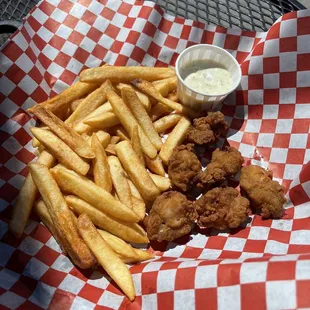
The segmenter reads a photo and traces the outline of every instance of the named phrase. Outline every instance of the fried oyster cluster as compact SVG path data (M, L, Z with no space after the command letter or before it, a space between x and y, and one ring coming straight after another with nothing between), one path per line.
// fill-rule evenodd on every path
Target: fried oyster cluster
M244 160L240 152L231 146L222 150L214 149L209 165L203 170L199 157L195 153L195 145L208 147L216 143L220 137L226 137L228 125L222 112L209 112L207 116L195 119L187 133L185 143L175 148L169 160L168 167L168 174L174 189L164 193L156 199L149 213L144 222L150 240L165 241L172 241L189 233L195 222L202 228L214 228L218 230L225 230L239 227L246 222L251 211L258 211L264 219L283 217L283 206L286 201L284 187L272 179L272 172L255 165L242 167ZM227 180L241 172L240 179L241 196L237 189L227 186ZM192 201L188 199L189 192L198 188L202 194L199 199Z

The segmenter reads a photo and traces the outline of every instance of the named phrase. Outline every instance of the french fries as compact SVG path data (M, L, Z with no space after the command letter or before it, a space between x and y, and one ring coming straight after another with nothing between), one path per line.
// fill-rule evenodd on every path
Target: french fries
M120 257L123 261L124 262L129 264L141 262L155 258L154 257L154 255L149 252L145 250L142 250L134 248L134 250L136 255L137 256L128 258L124 256L120 256Z
M111 139L111 135L106 132L100 130L96 132L96 135L100 142L103 147L106 148L108 145ZM82 133L82 137L91 145L91 136L88 135L84 133L83 135Z
M50 131L42 129L37 127L34 127L30 129L33 134L59 161L73 170L83 175L86 175L90 167L89 164L82 159L65 143Z
M134 90L139 99L147 112L149 113L151 111L152 105L150 98L140 91L134 88L132 85L123 83L118 83L116 87L118 91L122 92L121 91L124 87L128 87Z
M169 129L173 127L178 123L181 118L181 115L177 114L170 114L159 119L155 122L153 123L155 130L159 133L163 133L167 131Z
M152 172L156 174L161 176L165 176L165 171L163 166L162 161L159 157L160 156L157 156L153 159L151 159L146 156L145 157L145 162L148 169Z
M182 117L178 123L174 128L163 145L163 146L159 154L160 157L165 164L168 165L169 157L170 157L172 153L174 148L179 145L184 141L187 131L191 124L190 120L185 117Z
M139 134L138 127L136 124L133 129L133 131L131 137L131 142L132 146L136 153L139 159L143 165L144 167L145 165L144 155L143 153L141 144Z
M97 89L91 93L85 98L83 100L78 106L77 108L64 123L69 124L75 125L78 122L82 120L92 112L106 101L106 92L109 90L113 90L113 86L109 80L107 80Z
M187 115L191 117L196 117L197 113L191 109L181 104L168 99L163 97L156 89L153 85L153 84L148 82L144 80L140 80L136 79L136 80L131 81L132 84L149 96L170 108L184 115Z
M80 98L94 90L98 87L98 85L93 83L85 83L78 81L78 82L71 86L60 94L48 100L41 103L40 105L42 105L55 114L57 112L64 109L69 106L69 104L75 100ZM32 113L35 106L32 107L28 109L27 108L27 112Z
M137 120L134 117L129 109L121 98L113 91L109 91L107 94L108 99L112 107L115 114L119 119L121 123L129 134L131 134L134 126L138 125L139 130L139 134L142 147L144 153L151 158L153 158L156 156L157 152L156 148L152 144L142 129L138 124Z
M76 99L78 100L73 100L75 101L71 102L70 107L71 111L74 112L82 101L84 100L82 99Z
M138 222L139 218L132 210L122 203L114 198L110 193L98 186L87 178L71 173L63 169L56 169L58 170L53 170L53 174L58 184L64 191L75 194L79 197L92 205L99 210L116 218L123 221L130 222Z
M153 81L167 78L175 76L175 71L171 68L149 68L137 66L122 67L110 66L101 67L92 69L87 69L82 72L80 76L80 81L83 82L97 83L101 83L108 79L113 83L128 82L132 81L134 79L143 79L147 81Z
M135 290L132 278L130 273L128 269L122 260L118 256L104 240L96 229L92 222L86 214L82 214L78 219L78 228L79 232L84 240L96 257L100 264L117 284L131 301L135 299Z
M116 136L120 137L121 140L127 140L129 141L130 139L126 131L122 125L116 125L112 130L115 134Z
M173 110L169 107L159 102L157 104L152 107L151 112L151 118L153 122L160 118L161 117L165 115L170 114Z
M167 97L168 94L176 90L177 86L177 77L175 76L173 77L161 80L154 81L153 84L157 90L163 97Z
M15 204L13 208L12 217L9 223L9 229L17 238L21 237L26 225L38 192L38 190L32 178L30 172L25 180L24 184L22 186L18 196ZM55 158L51 154L46 151L42 151L38 158L37 163L45 165L49 168L54 164Z
M53 177L49 170L46 166L39 164L30 164L30 172L34 182L38 188L38 189L47 208L53 222L54 226L58 233L64 241L64 247L72 259L80 268L84 269L92 267L95 263L95 258L86 245L80 237L72 220L68 206Z
M127 206L132 209L132 198L130 188L124 171L120 162L118 158L114 156L109 156L108 159L108 164L110 169L111 175L111 176L115 190L120 201Z
M40 219L43 223L49 230L52 234L63 252L64 255L68 254L67 253L64 245L65 241L62 235L58 233L58 232L55 228L49 213L44 202L40 200L34 204L34 210L39 217Z
M137 188L130 179L128 179L128 183L131 191L132 196L137 198L143 201L143 199L140 193Z
M118 255L129 258L131 257L133 258L137 256L137 255L134 249L131 245L123 241L123 240L116 236L106 231L99 229L98 228L98 232L99 232L101 236Z
M160 150L162 145L162 141L154 127L152 121L144 108L134 90L131 88L124 87L122 90L122 97L125 103L129 108L133 115L137 120L139 124L151 142L156 148L158 151Z
M93 151L95 155L95 157L93 160L93 173L95 184L104 189L108 192L112 192L112 181L111 177L110 172L107 155L98 138L96 134L93 134L91 138L91 146Z
M71 259L73 263L82 268L93 268L98 261L131 301L135 296L133 282L125 263L132 264L155 258L151 252L134 248L128 243L145 244L149 243L147 233L138 223L143 221L154 200L163 192L171 188L170 179L166 177L165 169L174 148L183 142L191 122L188 117L196 117L196 112L180 103L177 92L177 79L174 69L168 68L124 67L106 66L84 70L80 75L80 81L55 97L27 110L35 114L41 122L40 128L31 128L34 137L32 142L39 157L37 163L30 165L30 172L20 192L9 226L10 230L19 238L22 234L32 208L51 232L62 249ZM170 132L164 144L161 135Z
M171 187L171 183L170 179L165 177L150 173L149 174L150 176L156 185L160 190L162 192L166 191L167 190Z
M83 122L88 119L103 113L109 112L113 112L113 110L109 102L105 102L105 103L101 105L96 109L87 115L84 119L80 121L75 124L74 129L77 133L82 134L91 132L93 129L88 125Z
M116 155L115 149L115 145L119 142L120 138L119 136L112 136L110 142L106 148L106 152L112 155Z
M145 199L148 201L155 201L156 197L160 195L160 191L156 186L147 172L145 168L141 163L138 157L133 149L131 145L128 141L122 141L116 145L116 151L117 155L121 162L125 170L130 178L136 186L143 197Z
M132 208L134 212L138 215L140 220L142 221L144 219L146 210L146 206L143 200L144 199L140 199L132 195L131 198L133 207Z
M177 102L179 102L179 99L177 91L176 90L168 94L167 98L170 100Z
M85 140L71 128L68 126L50 111L42 106L38 105L33 109L33 114L37 116L43 123L49 127L52 132L56 135L64 142L75 152L80 156L84 158L94 158L95 155Z
M78 214L87 214L96 226L117 236L124 240L124 241L141 244L148 243L149 241L147 237L146 233L141 226L136 223L131 223L123 222L100 211L85 201L73 195L65 196L65 199L69 206Z
M112 112L105 112L87 119L82 122L93 128L100 129L104 130L104 129L115 126L116 125L120 123L118 117Z

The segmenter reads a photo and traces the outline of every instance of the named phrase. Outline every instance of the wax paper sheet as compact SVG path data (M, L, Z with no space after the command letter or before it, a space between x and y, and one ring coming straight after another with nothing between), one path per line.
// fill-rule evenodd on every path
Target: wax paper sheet
M111 0L91 1L48 0L42 2L30 12L22 26L0 52L0 176L0 309L183 309L288 309L310 307L310 180L310 142L309 135L310 113L310 10L289 13L279 18L266 34L205 25L201 23L169 16L152 2ZM29 128L35 124L34 118L25 113L25 109L60 92L73 83L83 68L100 66L103 62L115 65L173 66L178 55L184 48L197 43L208 43L223 47L234 55L241 65L243 75L240 87L224 103L222 109L230 126L227 142L241 150L247 164L254 163L271 169L276 179L287 187L286 216L280 220L263 220L255 214L244 228L225 232L195 229L191 235L172 243L152 244L156 257L154 261L132 266L131 270L137 293L136 299L132 304L101 270L79 270L64 256L46 228L32 217L21 239L17 240L7 231L11 208L28 171L27 164L35 159Z

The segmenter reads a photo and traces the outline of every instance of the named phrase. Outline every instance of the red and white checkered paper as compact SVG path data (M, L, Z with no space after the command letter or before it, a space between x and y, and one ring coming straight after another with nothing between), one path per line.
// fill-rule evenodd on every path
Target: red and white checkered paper
M0 309L149 309L285 309L310 307L310 163L310 140L309 135L310 109L310 10L288 13L281 18L264 34L212 26L167 15L152 2L109 0L100 1L82 0L73 3L68 0L49 0L40 3L26 19L22 27L0 52L0 117L1 135L0 158ZM154 261L130 267L137 293L136 300L132 303L99 271L79 270L64 256L46 228L33 217L20 240L16 240L8 231L8 222L11 212L11 206L28 171L27 166L34 158L29 128L36 123L24 110L30 106L60 92L73 83L83 68L100 66L102 62L117 65L173 66L178 55L184 48L197 43L215 44L229 50L240 62L243 75L240 88L224 102L222 109L230 125L228 142L239 149L250 162L268 167L274 171L275 177L289 189L285 217L280 220L263 220L258 216L252 216L252 221L243 229L226 232L196 230L176 243L151 244L157 256Z

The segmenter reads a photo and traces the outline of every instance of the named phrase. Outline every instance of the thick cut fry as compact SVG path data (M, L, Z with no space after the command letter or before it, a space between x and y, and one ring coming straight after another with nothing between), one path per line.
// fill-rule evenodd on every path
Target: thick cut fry
M130 88L123 88L122 91L122 97L125 103L129 108L133 115L136 119L146 135L154 146L155 146L158 151L160 150L162 145L162 141L154 127L151 119L141 103L134 90Z
M184 117L181 118L181 119L171 132L168 137L163 146L159 154L159 155L163 162L167 165L174 148L179 145L184 141L187 131L191 124L190 120Z
M159 102L157 104L152 107L150 115L153 122L155 121L164 115L170 114L173 110L167 106Z
M135 297L135 290L132 278L130 273L127 267L124 263L118 256L104 240L91 221L87 215L83 213L78 219L78 229L80 234L84 240L96 257L101 266L104 268L109 275L116 283L130 300L133 301Z
M35 148L40 148L38 147L42 146L38 139L37 139L34 137L33 136L32 142L32 146ZM43 129L50 130L49 127L42 124L38 126L39 128Z
M67 192L73 193L84 200L88 202L99 210L108 214L123 221L131 222L135 222L139 221L138 216L129 208L125 205L115 199L111 194L95 184L88 179L84 177L72 174L62 169L52 171L57 182L62 189Z
M175 76L175 71L171 68L163 68L132 66L125 67L107 66L108 67L103 67L91 69L87 69L82 72L80 76L80 81L85 82L98 83L103 82L108 79L114 83L125 82L129 82L134 79L143 79L147 81L151 81L163 79Z
M130 141L130 139L126 131L122 125L116 125L116 126L111 129L111 130L116 136L120 137L121 141L126 140Z
M103 239L107 242L114 251L119 255L130 258L131 257L135 257L136 255L134 248L129 244L124 241L118 237L106 231L99 229L98 230L98 231Z
M77 82L77 83L71 86L58 95L48 100L41 103L39 104L45 107L49 110L55 113L69 106L70 103L75 100L80 98L96 89L98 86L97 84L89 83ZM32 113L35 106L32 107L26 110L28 112Z
M65 197L66 201L73 210L78 214L87 214L95 225L119 237L125 241L135 243L143 244L149 242L146 233L141 226L136 223L129 223L120 221L115 218L108 215L100 211L94 207L83 200L75 196L70 195Z
M96 132L96 135L100 142L103 147L106 148L108 145L111 139L111 136L107 132L99 130L99 131ZM88 135L84 133L82 136L89 144L90 146L91 144L91 136Z
M41 145L39 141L39 140L34 137L32 140L32 146L35 148L39 147Z
M160 94L165 97L170 93L176 90L177 88L177 77L175 76L170 78L154 81L153 84Z
M154 126L157 132L159 133L163 133L175 126L179 121L181 119L181 115L177 114L171 114L161 118L155 122L154 121Z
M95 263L95 259L87 246L80 237L72 220L69 208L52 175L46 166L39 164L31 164L30 167L31 176L39 191L51 217L55 228L62 237L64 241L64 246L71 258L80 268L84 269L92 267Z
M37 116L43 123L49 127L52 132L56 135L64 142L75 152L80 156L84 158L94 158L95 155L88 144L83 138L51 112L42 106L37 105L35 109L33 110L33 114Z
M152 105L150 98L140 91L134 88L132 85L123 83L120 83L116 86L117 90L121 91L123 88L128 87L132 88L135 92L145 109L148 113L150 112Z
M170 108L184 115L188 115L191 117L196 117L197 113L188 107L184 106L181 104L168 99L163 97L156 89L153 85L153 84L144 80L133 80L131 83L146 94L156 100Z
M112 181L109 168L108 159L105 151L96 135L97 134L93 134L91 140L91 144L94 154L95 152L95 158L92 160L93 164L93 173L95 184L104 189L108 192L112 192Z
M133 196L143 201L143 199L140 193L137 188L130 179L128 179L128 183L131 191L132 196Z
M138 249L134 249L136 256L134 257L129 258L122 256L119 257L125 262L125 263L130 264L141 262L154 258L154 255L151 253L145 250Z
M138 198L134 196L131 197L133 205L133 210L139 217L141 221L144 219L146 210L146 206L143 200Z
M143 166L145 166L144 155L143 153L141 144L139 134L138 127L136 124L133 129L133 131L131 137L131 142L132 146Z
M131 134L133 129L134 125L138 125L140 138L141 143L144 154L145 154L151 158L155 157L157 153L156 149L150 141L142 129L138 124L137 120L134 117L129 109L121 98L113 91L109 91L107 94L108 99L112 107L115 114L119 119L121 123L129 134Z
M101 129L103 130L107 128L112 127L120 123L118 117L112 112L107 112L100 114L87 119L83 121L83 122L93 128L98 129L96 130Z
M138 156L136 154L131 145L128 141L122 141L116 145L116 153L122 164L122 165L130 178L139 190L144 199L151 201L155 201L156 197L160 195L160 191L159 190L154 183L144 167L139 160Z
M89 169L90 165L82 159L65 143L50 131L39 128L33 127L31 131L36 138L62 163L77 172L83 175L86 175Z
M167 97L168 99L176 102L179 102L179 99L177 91L172 91L174 92L169 93Z
M151 159L146 156L144 157L145 159L146 165L148 169L156 174L161 176L165 176L165 172L161 159L157 156L153 159Z
M78 107L70 116L65 122L67 124L71 124L74 126L80 121L81 121L92 112L106 101L106 92L109 90L113 90L113 86L109 80L108 80L104 83L97 89L91 93L85 98L83 100L79 105Z
M76 99L78 100L74 100L70 105L70 108L72 113L76 110L79 105L83 100L84 99Z
M109 144L106 148L106 152L112 155L116 155L115 146L117 144L120 139L120 137L116 136L112 136Z
M88 125L84 123L84 120L95 116L104 113L109 112L113 112L113 110L109 102L106 102L100 106L92 112L82 120L75 124L74 129L76 132L80 134L92 132L93 128Z
M162 192L166 191L167 190L171 187L171 183L170 179L165 177L150 173L149 172L150 176L156 185L160 190Z
M40 219L43 223L49 230L52 234L58 244L63 252L63 255L67 255L66 251L65 246L64 247L65 242L62 235L58 233L58 232L55 228L49 213L44 202L40 200L34 204L34 210L39 217Z
M129 185L124 171L120 162L118 158L114 156L109 156L108 158L108 162L114 187L115 190L120 201L127 206L132 209L132 201L131 197L132 197Z
M23 185L22 186L13 209L12 217L9 223L9 229L17 238L21 237L26 225L38 192L38 190L32 179L31 174L28 174ZM40 154L38 158L37 163L45 165L49 168L54 164L55 158L51 154L44 150Z

